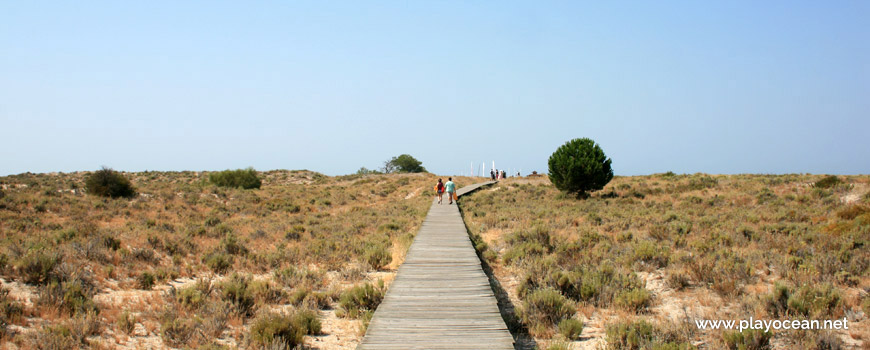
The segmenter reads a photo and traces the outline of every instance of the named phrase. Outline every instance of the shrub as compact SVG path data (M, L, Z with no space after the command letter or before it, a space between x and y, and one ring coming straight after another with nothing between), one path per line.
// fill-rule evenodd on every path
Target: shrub
M326 278L321 270L300 269L296 269L292 267L288 267L283 269L277 270L273 274L273 278L278 284L289 288L293 288L298 286L317 287L323 286Z
M285 349L291 349L302 343L303 337L306 332L306 330L294 325L294 319L289 316L272 313L268 313L258 318L253 324L250 329L251 341L256 345L267 348L277 348L276 346L284 346Z
M607 158L600 146L590 139L585 138L571 140L557 149L550 157L548 162L549 176L551 181L556 188L568 193L573 193L583 197L588 192L602 189L613 177L613 171L611 167L611 159Z
M56 325L47 325L35 332L32 341L31 348L39 350L72 349L75 349L79 346L73 338L70 329L65 325L60 324Z
M854 219L859 216L864 214L870 212L870 207L861 205L853 205L837 212L837 216L845 220L850 220Z
M134 259L139 260L145 262L157 262L158 260L154 250L149 248L133 248L130 252L130 256Z
M261 303L268 304L278 303L285 298L286 295L282 289L276 286L269 280L255 280L250 282L250 284L248 288L256 300Z
M574 315L575 311L572 302L566 298L557 290L550 288L536 290L530 293L525 299L523 303L522 318L532 329L539 333L543 332L546 329L558 324L563 320L570 318Z
M231 232L226 234L224 238L221 241L221 246L226 253L234 255L246 255L249 251L247 247L242 243L240 243L238 238Z
M104 236L102 240L102 244L105 248L110 249L114 251L117 251L120 247L121 242L117 239L109 236Z
M2 341L5 335L7 323L8 324L15 321L23 314L23 308L19 303L8 297L9 291L1 286L0 288L0 341Z
M809 317L819 317L831 315L842 303L842 298L837 288L829 283L825 283L820 285L805 285L801 287L791 295L789 296L787 304L790 311L796 314Z
M40 288L38 294L37 304L60 309L69 315L86 314L89 312L99 312L98 308L92 298L95 292L94 288L86 281L78 278L74 278L69 280L61 282L54 281Z
M814 187L819 188L823 188L825 189L833 187L842 183L842 181L836 176L830 175L832 176L827 176L819 180L814 183Z
M663 246L658 246L654 243L649 241L640 241L634 245L634 261L640 261L658 267L664 267L668 265L669 253L668 248Z
M570 350L571 348L570 342L569 342L562 340L556 340L547 344L546 350Z
M203 257L203 262L216 273L220 274L226 272L233 264L233 256L222 252L214 252Z
M31 250L16 262L15 266L18 273L26 284L43 284L48 283L55 269L61 263L61 255L53 252L47 252L43 250Z
M207 295L204 295L202 291L198 288L191 286L193 287L182 288L177 290L175 294L175 299L178 303L187 308L192 310L200 307L206 300Z
M243 316L250 316L253 312L255 301L252 291L249 288L251 278L234 273L234 274L219 284L218 288L222 299L227 302L233 305L236 313Z
M215 338L220 338L225 328L232 313L232 305L222 301L207 300L198 310L202 318L201 327L205 335Z
M125 310L118 317L116 321L116 327L128 335L132 334L135 328L135 325L137 322L136 318L130 312Z
M305 232L306 230L305 226L303 225L293 225L287 232L284 237L289 240L298 240L301 238L301 234Z
M584 325L582 321L571 318L560 321L558 325L559 333L567 339L572 340L578 340L582 332Z
M817 335L815 341L816 349L821 350L838 350L845 349L844 342L834 333L829 331L827 332L822 332Z
M259 189L262 183L254 169L250 167L246 169L226 170L209 174L209 181L213 184L222 187L250 189Z
M364 311L374 311L381 302L384 296L384 292L382 287L377 287L367 282L363 284L355 286L342 293L339 299L339 305L347 317L358 318Z
M303 310L299 310L292 315L292 322L294 326L300 330L305 334L310 335L319 335L321 332L321 323L314 311L306 309L301 309Z
M607 265L602 266L588 267L583 269L573 276L563 276L563 281L560 281L560 287L566 295L575 300L592 302L597 306L602 307L606 307L610 305L621 291L646 288L644 282L632 273L623 273L615 270L611 267Z
M173 347L184 347L194 337L197 327L199 326L195 318L183 318L174 313L169 313L169 316L164 316L165 320L161 323L161 336L164 341L167 344Z
M64 323L68 330L72 338L76 343L84 345L88 344L87 338L91 336L100 334L102 326L96 312L91 311L84 314L81 314L76 316Z
M653 325L643 320L632 322L623 322L607 325L606 330L606 339L609 349L625 349L634 350L647 347L652 342L656 332Z
M666 284L670 287L677 291L682 290L689 286L690 282L689 278L685 272L681 271L666 271Z
M776 282L772 293L764 297L764 304L767 311L771 316L778 317L786 314L788 310L788 303L791 293L789 287L779 282Z
M142 272L137 279L138 288L144 290L151 290L155 283L155 277L152 273L148 272Z
M387 246L383 244L368 244L364 251L363 257L366 263L368 263L374 270L378 270L392 262L392 256Z
M613 303L618 307L637 312L646 310L651 305L651 295L649 291L644 288L633 288L635 289L621 291L616 296Z
M733 331L725 331L722 335L723 340L727 348L731 350L761 350L770 348L770 340L773 334L760 330L745 330L741 332Z
M119 173L111 169L105 167L90 175L86 180L85 186L88 193L100 196L114 198L127 197L127 198L135 196L136 192L130 181L125 177Z

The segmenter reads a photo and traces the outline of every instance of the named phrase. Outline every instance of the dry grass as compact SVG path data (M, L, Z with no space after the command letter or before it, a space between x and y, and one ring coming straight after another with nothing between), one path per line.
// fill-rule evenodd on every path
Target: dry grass
M771 343L780 348L814 348L835 338L858 348L867 335L870 322L861 310L870 289L870 213L869 176L839 177L842 182L826 188L813 186L823 176L803 175L764 176L760 175L721 176L660 174L651 176L617 177L604 189L581 201L561 194L544 179L509 179L461 200L463 215L473 237L486 243L477 245L520 311L537 290L554 289L575 302L586 327L575 347L585 348L603 338L616 347L626 346L625 332L644 332L642 347L678 348L697 346L718 348L724 342L721 331L678 332L674 329L695 328L693 319L850 318L853 328L833 334L798 331L777 331ZM551 324L545 330L538 321L524 325L542 345L559 341ZM774 283L782 286L777 299Z
M183 344L190 347L228 345L246 347L249 343L248 328L257 315L284 309L335 308L342 291L394 272L425 216L431 201L428 190L436 177L426 174L327 177L310 171L271 171L262 173L263 187L254 190L228 189L208 184L208 173L186 172L156 172L126 173L139 193L135 198L108 199L83 193L85 173L59 174L24 174L0 178L0 274L6 286L18 286L21 299L30 298L34 304L3 318L11 325L0 331L0 342L37 349L39 340L74 347L163 347ZM96 324L83 336L68 336L70 332L50 324L78 325L83 319ZM26 303L9 298L17 307Z

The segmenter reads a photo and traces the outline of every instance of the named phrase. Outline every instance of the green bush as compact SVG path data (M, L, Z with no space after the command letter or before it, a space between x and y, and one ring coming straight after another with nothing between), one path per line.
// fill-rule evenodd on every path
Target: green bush
M204 295L202 291L198 288L191 286L193 287L182 288L177 290L175 294L175 298L178 303L187 308L191 310L199 308L206 301L207 295Z
M644 288L633 288L635 289L621 291L616 296L613 303L618 307L637 312L646 310L651 305L651 295L649 291Z
M578 340L582 332L584 325L582 321L572 318L561 320L558 325L559 333L567 339L572 340Z
M827 176L819 180L814 183L814 187L819 188L823 188L825 189L833 187L842 183L842 181L836 176L830 175L832 176Z
M770 349L770 340L773 334L760 330L745 330L741 332L733 331L726 331L722 333L722 338L727 348L731 350L759 350Z
M341 294L339 300L339 307L343 310L345 315L352 318L358 318L366 311L374 311L383 299L384 295L383 288L375 286L367 282L366 283L352 287Z
M392 260L392 256L387 246L381 245L369 245L364 251L363 258L374 270L378 270L389 264Z
M613 171L611 167L611 159L607 158L601 147L589 138L572 139L556 150L550 157L548 161L549 177L554 186L564 192L577 194L579 196L585 196L588 192L602 189L613 177Z
M774 317L779 317L787 314L789 309L788 305L788 301L792 292L789 287L779 282L776 282L772 293L763 297L763 303L768 313Z
M633 246L634 258L635 261L640 261L660 268L667 266L670 252L668 248L664 246L659 246L650 241L639 241Z
M79 278L73 278L62 282L54 281L41 287L38 292L37 304L62 310L67 314L71 316L92 312L96 313L100 311L92 298L95 293L95 288L86 281Z
M650 350L693 350L698 349L689 342L666 342L664 343L657 343L652 346Z
M233 264L233 256L229 254L221 252L214 252L203 257L203 262L216 273L223 273L227 271Z
M607 325L606 330L606 340L608 345L608 349L620 349L635 350L648 347L652 342L657 332L654 326L646 321L641 320L633 322L621 322L614 324Z
M234 255L247 255L249 251L247 247L243 243L239 242L239 240L232 232L228 232L225 236L221 241L221 246L226 253Z
M522 318L531 328L539 331L557 325L563 320L571 318L575 312L573 303L562 295L559 291L550 288L536 290L527 295L523 303Z
M38 350L72 349L78 348L78 345L72 335L71 331L67 325L59 324L57 325L47 325L35 332L32 348Z
M179 317L173 313L172 316L166 318L161 324L161 337L167 345L174 347L183 347L187 345L189 341L193 338L199 325L196 318L187 318Z
M292 315L292 322L295 327L301 330L304 334L311 335L317 335L321 334L321 323L314 311L307 309L299 310Z
M818 285L804 285L791 294L788 299L788 309L793 313L802 316L819 318L825 316L831 316L833 312L839 308L843 301L838 289L830 283L825 283Z
M558 284L559 288L570 298L579 301L591 302L600 307L607 307L611 305L619 293L636 289L645 289L645 283L637 277L634 273L617 271L612 267L608 265L600 266L589 266L570 274L562 275Z
M249 288L251 278L235 273L217 285L222 299L233 306L235 311L238 315L247 316L252 315L255 301L252 291Z
M55 269L60 263L62 259L60 253L51 252L47 252L43 250L32 250L28 252L15 263L16 270L26 284L44 284L49 282Z
M289 316L272 313L268 313L258 318L253 324L250 329L251 340L255 345L265 348L279 348L292 349L301 344L303 340L306 330L295 325L293 317Z
M250 189L259 189L262 183L254 169L250 167L246 169L226 170L209 174L209 181L213 184L222 187Z
M114 198L125 197L129 198L135 196L136 192L130 181L125 177L119 173L111 169L105 167L90 175L86 180L85 187L88 193L100 196Z
M270 280L252 280L248 288L256 301L262 304L272 304L279 303L287 296L282 289L274 285Z
M148 272L142 272L137 279L138 288L145 290L151 290L155 283L155 277L152 273Z

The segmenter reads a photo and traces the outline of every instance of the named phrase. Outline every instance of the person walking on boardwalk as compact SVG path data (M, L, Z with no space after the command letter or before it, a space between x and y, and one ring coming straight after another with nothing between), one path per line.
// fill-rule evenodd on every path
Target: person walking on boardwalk
M444 184L440 178L439 178L435 188L437 195L438 200L438 204L442 204L443 197L443 193L445 188Z
M491 170L490 175L491 173L491 178L492 180L496 180L495 170Z
M448 193L449 204L453 204L453 203L455 196L455 184L452 180L452 177L450 177L445 185L447 193Z

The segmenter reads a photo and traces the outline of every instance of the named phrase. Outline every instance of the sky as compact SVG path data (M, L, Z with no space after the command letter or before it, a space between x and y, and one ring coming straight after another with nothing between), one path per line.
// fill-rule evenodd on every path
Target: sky
M355 173L360 167L377 168L393 156L411 153L431 172L447 175L470 172L471 162L524 172L547 172L547 157L572 138L591 137L611 159L616 175L638 175L662 172L727 174L744 173L870 174L870 1L289 1L1 1L0 16L0 175L35 172L94 170L104 166L126 171L160 170L307 169L331 175Z

